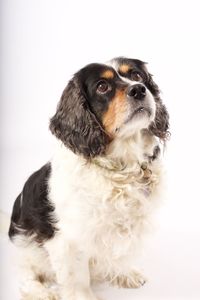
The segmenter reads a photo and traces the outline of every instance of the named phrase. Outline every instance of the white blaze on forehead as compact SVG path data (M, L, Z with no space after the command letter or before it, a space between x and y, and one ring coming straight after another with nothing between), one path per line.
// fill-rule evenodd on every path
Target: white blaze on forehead
M129 84L130 85L134 85L139 83L137 81L133 81L127 78L120 75L119 73L119 69L121 65L118 61L117 59L112 59L114 60L111 60L107 62L106 61L106 65L110 66L116 71L118 75L121 79L123 81Z
M117 60L116 59L112 59L112 60L106 62L106 65L113 67L118 73L119 65L119 64Z

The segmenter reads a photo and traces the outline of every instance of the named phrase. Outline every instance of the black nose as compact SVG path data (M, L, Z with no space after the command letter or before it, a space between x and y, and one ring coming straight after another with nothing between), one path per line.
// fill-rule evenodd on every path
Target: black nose
M130 86L128 89L127 94L128 96L133 98L137 100L143 100L146 95L146 89L144 85L140 84L135 84L137 85Z

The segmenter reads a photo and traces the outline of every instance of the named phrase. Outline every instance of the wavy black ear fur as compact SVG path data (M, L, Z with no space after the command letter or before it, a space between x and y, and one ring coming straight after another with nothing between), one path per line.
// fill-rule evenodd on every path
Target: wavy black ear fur
M156 114L154 122L150 125L149 129L151 132L162 140L165 141L169 138L170 134L169 129L169 114L164 104L160 101L159 100L156 104Z
M154 122L150 125L149 129L155 136L159 137L162 141L166 141L168 139L170 135L169 128L169 114L159 95L160 93L158 86L153 80L152 75L149 74L149 79L147 85L147 86L154 96L154 97L156 104L156 114Z
M73 151L74 153L83 155L84 157L88 159L105 153L106 145L109 143L110 139L103 129L96 117L91 111L89 107L88 103L81 86L79 80L76 76L69 82L63 93L57 108L55 115L51 118L50 123L50 129L53 134L64 143L64 145Z

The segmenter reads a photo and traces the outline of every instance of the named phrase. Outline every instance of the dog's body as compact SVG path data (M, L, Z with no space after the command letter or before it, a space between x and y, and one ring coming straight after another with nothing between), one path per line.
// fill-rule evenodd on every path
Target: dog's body
M21 266L24 272L24 282L22 286L22 293L25 299L45 299L92 300L96 299L90 288L90 280L107 281L122 287L138 287L144 284L144 278L135 268L135 258L141 245L143 238L149 229L152 212L157 205L160 191L162 166L160 150L161 145L160 140L165 140L168 132L168 114L159 97L159 91L142 61L119 58L114 60L108 65L100 65L94 64L87 66L76 74L65 90L57 109L55 116L51 119L50 128L52 132L61 142L52 160L29 178L22 192L15 201L9 233L10 237L17 246L22 257ZM52 283L59 284L59 293L51 288ZM130 70L133 77L129 77Z

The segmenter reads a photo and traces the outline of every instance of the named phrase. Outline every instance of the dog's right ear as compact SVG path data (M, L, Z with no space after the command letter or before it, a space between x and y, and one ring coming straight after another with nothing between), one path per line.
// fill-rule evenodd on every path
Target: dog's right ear
M83 155L87 159L100 155L104 154L107 145L110 141L110 137L106 133L99 122L94 114L90 109L84 92L83 92L79 82L79 79L75 76L69 83L65 89L59 102L57 108L55 115L51 118L50 123L50 129L53 134L64 143L64 145L73 151L74 153Z

